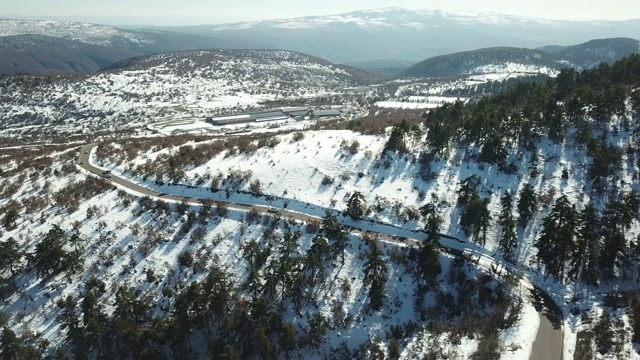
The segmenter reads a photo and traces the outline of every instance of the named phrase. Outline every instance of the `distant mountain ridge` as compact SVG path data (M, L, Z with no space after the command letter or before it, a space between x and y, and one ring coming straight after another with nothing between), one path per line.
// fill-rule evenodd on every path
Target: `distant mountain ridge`
M257 46L261 44L251 40L239 41L217 38L210 36L204 36L172 32L160 30L125 30L110 26L95 24L64 21L10 20L0 20L0 36L25 35L43 35L81 42L82 43L120 49L125 49L143 54L185 50L194 50L200 48L243 48Z
M565 21L540 19L491 13L456 12L436 10L413 10L394 8L358 11L328 16L311 16L288 19L257 21L229 24L176 27L166 27L162 29L178 32L236 39L249 39L266 44L271 48L280 48L312 54L336 63L350 63L383 59L407 61L419 61L430 57L481 48L500 47L536 48L550 44L575 44L599 38L624 37L636 38L640 32L640 20L616 21Z
M453 76L503 72L542 73L548 74L566 67L573 67L578 69L591 68L603 62L610 64L632 54L640 52L640 41L628 38L615 38L592 40L579 45L559 47L554 45L535 49L504 47L488 48L462 52L429 58L414 65L401 73L398 77L432 77Z
M0 43L5 44L0 58L11 59L0 66L0 73L10 74L22 71L34 73L57 72L92 72L109 61L117 61L130 56L201 49L284 49L312 55L336 63L347 63L387 78L395 76L420 60L476 49L495 48L534 48L561 56L565 63L585 68L604 60L620 58L621 53L628 54L635 45L633 39L620 40L618 44L594 43L585 46L583 50L565 45L600 38L619 36L636 37L640 32L640 20L575 22L538 19L489 13L450 12L435 10L411 10L392 8L386 9L359 11L344 14L230 24L181 27L154 27L144 30L126 30L104 25L58 21L0 20ZM5 37L28 35L46 36L63 40L56 48L50 38L40 38L43 42L40 46L35 36L28 41L9 40ZM51 51L53 59L46 59L47 51Z
M125 30L109 26L65 21L0 20L0 73L13 74L22 72L37 73L92 72L128 57L157 53L200 49L257 47L262 44L248 40L241 41L158 30Z

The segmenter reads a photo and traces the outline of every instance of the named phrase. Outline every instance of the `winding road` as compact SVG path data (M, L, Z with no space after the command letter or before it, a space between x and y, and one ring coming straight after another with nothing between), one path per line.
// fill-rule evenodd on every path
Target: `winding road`
M532 302L540 317L540 324L532 348L530 360L562 360L563 354L562 312L548 295L544 291L522 278L520 282L531 293L527 295ZM114 175L110 175L106 180L136 193L155 198L174 201L180 201L185 200L193 205L200 205L202 199L174 195L159 192ZM95 143L84 145L81 149L77 165L93 174L103 177L104 170L90 164L90 157L92 150L99 145ZM444 250L455 255L460 255L464 248L464 243L450 236L442 234L441 244ZM322 221L322 218L307 214L281 209L276 212L281 216L285 216L306 222L317 221ZM268 213L271 207L256 205L247 205L230 202L225 202L229 209L248 211L255 210L261 213ZM483 268L489 269L493 266L501 267L509 271L511 267L496 261L491 257L479 255L476 263ZM384 230L378 229L374 232L381 239L393 241L397 241L398 235L392 231L382 232ZM370 233L375 231L361 227L356 223L347 225L359 231ZM404 243L417 245L422 241L419 239L405 239Z

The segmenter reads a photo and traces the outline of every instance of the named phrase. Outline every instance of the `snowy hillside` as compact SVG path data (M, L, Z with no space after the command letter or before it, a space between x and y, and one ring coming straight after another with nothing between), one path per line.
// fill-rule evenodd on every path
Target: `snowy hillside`
M636 39L624 38L614 38L610 39L597 39L581 44L564 48L554 53L557 58L562 59L581 68L589 68L594 67L604 62L610 65L622 58L633 54L640 53L640 41Z
M269 342L271 357L299 356L315 359L387 354L394 358L412 359L445 354L465 359L484 348L476 326L486 327L502 317L507 304L520 304L516 289L467 262L434 252L438 271L424 280L416 272L412 252L404 242L367 239L360 233L347 233L344 256L321 260L320 269L312 270L301 262L317 251L323 231L319 232L318 225L222 207L186 206L137 196L112 188L106 181L90 177L73 166L79 149L64 146L51 149L8 149L11 158L0 157L0 168L7 177L0 184L2 208L21 213L17 220L5 220L0 238L1 254L7 254L5 244L18 244L22 255L2 259L3 273L16 275L0 289L5 324L18 335L19 349L32 349L40 354L73 353L82 349L114 358L123 354L142 359L152 352L154 358L176 357L201 358L213 352L209 330L198 327L196 303L186 297L222 277L226 284L230 309L224 317L240 338L230 346L246 358L252 358L254 339L260 329L270 337L290 325L292 346L279 338ZM538 324L537 313L526 299L510 325L502 325L491 341L504 352L503 360L527 358ZM377 250L384 261L387 281L384 310L372 310L367 274L368 255ZM470 298L479 303L461 311L468 324L455 335L444 328L429 328L423 324L457 315L445 315L438 304L442 299L467 304ZM322 151L323 165L335 164L333 143L343 137L354 138L356 134L321 132L273 150L285 155L301 147L315 146L317 140L329 140ZM65 241L60 248L64 257L60 271L41 270L44 264L36 259L47 241ZM305 280L292 280L301 291L278 290L289 285L274 278L288 258L299 266L290 271ZM143 147L160 145L164 140L140 139ZM289 161L280 168L293 172L298 168ZM180 313L192 319L178 325ZM337 174L338 169L322 169L327 174ZM194 307L183 314L185 301ZM214 299L209 306L214 307L225 303ZM300 178L293 177L286 183L293 186ZM142 330L147 336L128 338ZM217 319L210 324L213 329L219 328ZM268 281L276 281L272 294ZM423 300L413 300L419 293Z
M140 145L130 140L99 147L96 162L116 174L163 193L178 193L189 197L218 199L322 214L323 207L350 213L356 193L366 218L415 230L427 227L434 213L437 230L465 241L470 252L505 261L550 294L564 315L564 357L609 358L640 358L634 348L638 332L637 281L640 259L636 244L640 231L637 143L640 101L636 87L626 94L622 84L639 80L638 55L621 64L584 73L585 82L573 87L592 86L591 81L604 84L622 68L636 69L626 78L617 80L618 92L611 89L594 96L611 99L611 94L622 94L603 108L586 105L565 108L563 102L547 102L560 94L559 83L582 78L565 71L555 80L540 84L522 84L505 93L468 106L458 103L427 112L398 112L394 127L381 131L389 122L389 113L381 111L342 126L362 131L328 130L214 140L177 146ZM513 104L511 110L521 108L523 113L515 112L505 122L505 104ZM572 92L564 93L566 104L582 101ZM576 112L578 127L571 124L570 110ZM536 114L546 106L544 118ZM552 248L564 243L565 248Z

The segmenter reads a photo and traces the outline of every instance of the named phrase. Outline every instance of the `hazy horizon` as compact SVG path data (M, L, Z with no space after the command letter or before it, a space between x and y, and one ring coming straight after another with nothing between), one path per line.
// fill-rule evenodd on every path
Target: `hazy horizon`
M357 0L348 2L331 0L318 4L304 4L291 0L278 0L265 3L255 0L247 0L234 3L233 7L219 3L221 1L205 2L198 0L186 0L174 3L170 2L157 3L147 0L135 1L113 0L107 4L103 3L87 5L87 1L73 0L63 0L53 3L40 0L22 0L24 1L0 4L0 18L35 20L62 20L88 22L118 26L173 26L215 24L321 15L332 15L354 11L394 7L412 9L428 9L450 11L486 12L555 20L627 20L640 18L640 4L630 4L625 0L611 0L606 3L588 5L576 1L554 2L549 0L535 1L525 1L517 4L503 0L493 0L480 2L468 0L456 0L445 3L433 1L422 2L419 6L415 6L415 1L401 0L394 1L382 0Z

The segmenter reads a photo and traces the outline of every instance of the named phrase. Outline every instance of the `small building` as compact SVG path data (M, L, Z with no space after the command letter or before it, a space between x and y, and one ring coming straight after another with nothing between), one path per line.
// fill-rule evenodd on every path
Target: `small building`
M212 117L208 117L205 121L213 125L218 125L216 126L235 124L252 122L256 121L248 115L234 115L232 116Z
M338 117L341 115L340 111L332 109L327 109L329 110L318 110L314 111L313 115L318 118L327 117Z
M292 116L293 113L306 112L308 112L308 106L304 107L288 107L280 108L281 111L287 115Z
M298 111L294 111L287 114L295 119L302 119L307 116L309 115L309 111L305 109L305 110Z

